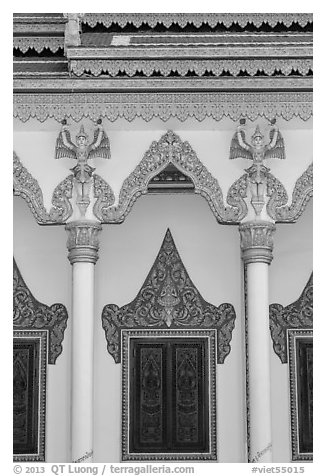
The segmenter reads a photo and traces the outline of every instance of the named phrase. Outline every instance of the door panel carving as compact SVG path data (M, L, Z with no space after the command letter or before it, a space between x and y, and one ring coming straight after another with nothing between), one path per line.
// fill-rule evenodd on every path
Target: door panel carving
M175 331L127 330L122 333L125 340L123 351L123 460L174 459L216 459L216 439L215 374L216 365L215 356L215 330L193 331ZM211 409L209 404L211 399Z

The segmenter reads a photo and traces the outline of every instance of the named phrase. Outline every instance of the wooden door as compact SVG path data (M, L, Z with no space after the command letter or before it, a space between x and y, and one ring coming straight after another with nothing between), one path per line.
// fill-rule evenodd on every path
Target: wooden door
M135 338L130 340L130 417L129 448L132 453L196 453L209 451L209 412L207 339L195 338L166 338L144 339Z

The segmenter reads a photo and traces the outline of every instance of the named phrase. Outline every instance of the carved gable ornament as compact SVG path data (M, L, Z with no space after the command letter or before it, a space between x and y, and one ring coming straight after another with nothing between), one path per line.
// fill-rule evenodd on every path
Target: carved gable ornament
M24 281L16 263L14 259L13 278L13 324L14 330L38 331L43 330L48 331L48 364L55 364L57 357L62 353L62 344L64 336L64 332L67 326L68 313L66 307L62 304L56 303L50 306L50 307L37 301L34 297Z
M279 357L282 363L288 363L287 340L287 333L288 329L313 329L313 275L312 273L299 299L293 303L285 307L280 304L275 303L270 305L269 309L270 325L271 336L273 341L273 347L275 352Z
M153 265L141 289L135 299L121 308L114 304L107 304L102 311L102 325L106 336L108 352L112 355L116 363L121 363L121 329L130 329L184 329L186 334L187 330L201 328L217 330L217 363L222 364L231 350L230 343L236 315L233 306L227 303L223 303L218 307L208 303L204 300L190 278L176 248L171 233L168 229L159 252Z

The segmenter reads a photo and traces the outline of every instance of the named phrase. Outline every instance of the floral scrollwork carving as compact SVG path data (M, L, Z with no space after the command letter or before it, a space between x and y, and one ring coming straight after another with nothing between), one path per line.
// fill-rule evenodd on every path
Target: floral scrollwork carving
M286 201L284 192L280 196L282 200L275 200L272 193L271 198L267 205L267 210L271 218L278 222L295 222L300 217L313 194L313 164L311 164L297 180L292 195L292 201L290 205L285 205ZM274 184L270 181L270 190L273 191Z
M287 329L311 329L313 326L313 276L312 273L299 299L293 303L285 307L280 304L274 303L269 306L270 329L274 350L280 359L282 363L287 363L288 359L287 344Z
M113 192L110 186L103 178L96 174L93 174L93 189L94 197L97 198L93 208L94 215L100 220L107 212L108 208L112 206L115 201L115 197Z
M285 188L281 182L269 172L265 175L267 175L267 185L266 196L270 197L266 205L267 212L271 218L275 219L275 209L283 206L287 203L288 199L288 195Z
M27 169L21 162L16 153L14 151L13 156L13 183L14 195L20 196L24 198L32 212L38 223L43 224L47 223L49 220L49 216L44 206L42 191L37 181L30 173Z
M52 201L52 207L50 210L49 215L51 220L57 223L63 223L72 215L73 211L72 205L69 200L72 198L73 186L73 180L74 176L72 174L68 176L62 181L58 185L53 192Z
M233 183L228 191L226 200L229 205L233 207L238 208L240 212L239 213L238 220L240 221L246 216L248 212L248 208L244 199L247 197L248 179L248 174L244 174Z
M202 328L217 329L217 362L222 364L231 350L230 345L235 318L235 312L232 304L224 303L217 307L206 302L202 297L192 282L183 264L176 248L169 229L165 236L163 243L152 268L136 298L130 303L121 308L114 304L107 304L102 311L102 325L106 336L108 352L112 355L116 363L121 362L121 329L145 328L156 328L160 329L173 328L191 329Z
M68 313L66 307L62 304L56 303L50 306L50 307L37 301L25 283L14 259L13 280L13 322L14 330L47 330L49 346L48 355L48 364L55 364L56 360L62 351L62 344L64 336L64 332L67 326Z
M222 223L237 223L243 218L244 208L243 204L240 199L236 200L234 196L229 198L231 206L225 206L223 200L223 194L218 182L198 158L195 152L187 141L183 142L179 136L170 130L163 135L159 141L153 141L150 147L144 155L142 160L128 178L124 182L121 189L117 206L113 207L102 207L102 209L97 211L97 217L104 223L119 223L123 221L131 209L132 205L140 195L147 193L147 189L149 181L171 163L177 167L182 173L191 179L195 187L195 192L203 196L208 202L217 220Z

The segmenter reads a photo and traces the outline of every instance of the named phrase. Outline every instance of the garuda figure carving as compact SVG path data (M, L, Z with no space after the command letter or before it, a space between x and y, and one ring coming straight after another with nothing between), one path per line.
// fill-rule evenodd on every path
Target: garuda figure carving
M245 119L241 119L237 130L232 139L230 149L230 159L242 158L254 161L250 168L245 169L248 174L252 198L251 202L254 208L256 215L260 215L262 209L265 203L265 192L267 175L270 169L263 165L263 161L267 159L274 158L285 159L285 151L283 138L276 124L275 118L271 122L271 127L269 135L269 141L267 144L258 124L251 138L251 144L247 143L244 129L245 123Z
M95 129L93 141L89 144L87 135L84 130L84 126L82 124L79 132L76 136L76 144L72 142L69 129L65 119L62 123L62 128L56 142L55 159L65 158L69 158L77 160L77 165L70 170L74 173L77 196L77 204L80 210L82 216L84 216L90 203L89 195L93 178L92 175L95 169L86 163L90 159L99 158L110 159L110 145L108 137L103 129L101 120L97 121L98 127Z

